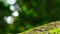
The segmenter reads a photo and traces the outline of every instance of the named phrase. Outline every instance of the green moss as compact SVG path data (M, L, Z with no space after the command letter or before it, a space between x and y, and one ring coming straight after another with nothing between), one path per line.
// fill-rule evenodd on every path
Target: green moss
M53 34L56 33L60 34L59 31L60 33L60 28L57 28L49 30L49 33Z
M54 26L52 22L51 24L46 24L42 25L43 27L40 26L33 28L21 33L19 34L24 34L28 33L29 34L29 33L34 34L39 34L37 33L44 34L48 34L46 33L55 34L60 34L60 27L57 26L58 25L60 24L56 23L53 23L57 25L56 26L58 27L53 27L51 26L49 28L49 25L52 25ZM47 32L46 30L45 32L46 28L48 28ZM42 30L40 28L44 29L41 31L38 30ZM46 27L45 28L45 26L46 26ZM35 31L34 32L34 30L35 30Z

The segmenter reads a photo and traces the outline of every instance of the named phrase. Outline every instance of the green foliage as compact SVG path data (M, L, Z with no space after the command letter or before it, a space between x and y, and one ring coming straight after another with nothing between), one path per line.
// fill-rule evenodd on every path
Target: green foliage
M13 28L8 24L3 19L4 16L10 16L13 13L10 11L10 9L9 9L9 5L5 2L5 0L3 2L0 1L0 20L2 22L2 25L5 22L6 24L4 25L5 28L5 25L9 25L9 26L6 26L9 32L11 32L12 31L15 32L17 30L17 32L22 32L27 30L31 28L33 28L37 26L39 26L47 23L48 24L49 22L52 22L52 21L57 21L57 20L60 20L60 5L59 4L60 4L60 1L59 0L17 0L17 3L19 4L19 8L21 8L21 12L19 12L19 16L18 17L14 17L14 20L15 20L13 25L12 24ZM19 28L21 28L20 30ZM10 27L11 27L11 28ZM10 28L10 29L9 29ZM12 28L12 29L11 28ZM14 31L13 31L14 30Z

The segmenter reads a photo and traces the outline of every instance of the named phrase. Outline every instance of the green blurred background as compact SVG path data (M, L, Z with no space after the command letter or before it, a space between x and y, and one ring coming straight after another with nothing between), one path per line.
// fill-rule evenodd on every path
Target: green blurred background
M10 3L9 5L9 1L7 4L6 0L0 0L0 33L4 33L2 32L7 33L16 33L23 32L31 28L35 28L34 27L42 25L53 21L57 21L60 20L60 0L16 0L18 1L14 0L13 1L16 1L15 4ZM4 20L5 15L7 17L11 16L9 17L13 17L13 20L11 21L13 21L12 24L10 24L11 22L9 23L6 22L7 18ZM15 13L16 15L18 13L18 16L15 16L11 14L15 12L13 11L17 11L19 12ZM13 5L14 6L13 9L15 8L14 7L16 8L14 9L16 10L9 9L11 8L9 7ZM12 0L10 0L11 1L12 3Z

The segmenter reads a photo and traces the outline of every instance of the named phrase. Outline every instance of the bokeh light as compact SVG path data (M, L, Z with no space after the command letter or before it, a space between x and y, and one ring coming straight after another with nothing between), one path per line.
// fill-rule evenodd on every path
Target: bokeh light
M18 11L14 11L12 14L12 16L18 17L17 16L19 15Z
M4 20L9 24L13 24L14 20L12 16L11 16L6 17L5 15Z
M10 8L10 10L14 11L15 10L15 6L11 5Z
M9 4L15 4L16 2L16 0L7 0L5 1Z

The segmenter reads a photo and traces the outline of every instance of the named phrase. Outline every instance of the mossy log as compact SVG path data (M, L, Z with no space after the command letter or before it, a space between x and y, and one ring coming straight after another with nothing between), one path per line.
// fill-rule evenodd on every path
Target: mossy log
M48 24L44 24L44 25L33 28L21 33L19 34L60 34L60 21L54 21L56 22L52 22Z

